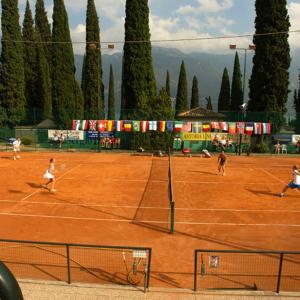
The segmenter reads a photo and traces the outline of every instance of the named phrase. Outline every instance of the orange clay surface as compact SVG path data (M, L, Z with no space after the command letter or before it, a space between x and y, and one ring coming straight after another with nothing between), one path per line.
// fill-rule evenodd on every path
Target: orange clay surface
M165 231L169 228L168 176L168 161L167 157L134 156L129 154L81 153L21 153L21 160L14 161L10 152L0 153L0 238L38 241L105 245L134 246L152 247L152 261L151 286L193 288L194 249L217 249L300 250L300 192L290 189L282 199L276 196L290 180L292 165L300 162L298 157L245 157L229 156L226 172L226 176L217 176L217 156L208 159L197 157L172 157L172 164L174 197L176 202L175 227L176 234L171 235ZM56 194L40 187L45 183L43 176L51 157L56 157Z

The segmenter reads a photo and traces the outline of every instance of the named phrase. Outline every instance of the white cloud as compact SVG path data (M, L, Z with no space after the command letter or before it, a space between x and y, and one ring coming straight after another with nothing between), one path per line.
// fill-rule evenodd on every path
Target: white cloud
M213 13L215 13L230 9L233 5L233 0L197 0L198 4L197 6L186 5L182 6L179 7L176 12L180 14L185 14L183 15L190 14Z
M288 8L290 19L291 26L289 31L298 30L300 29L300 3L295 2L291 2L288 6ZM300 48L300 44L299 33L293 33L289 35L289 40L292 51L293 50L296 48Z
M78 24L75 28L71 28L70 33L71 31L71 38L73 42L73 50L75 54L83 54L85 51L85 44L80 42L86 41L85 40L86 32L86 26L83 24Z

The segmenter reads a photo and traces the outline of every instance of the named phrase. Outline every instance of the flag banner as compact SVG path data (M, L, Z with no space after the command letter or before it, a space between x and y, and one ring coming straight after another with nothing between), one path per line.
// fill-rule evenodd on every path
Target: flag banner
M87 130L88 128L88 120L81 120L80 123L80 130Z
M202 131L205 132L210 132L211 130L211 125L208 123L203 123L202 126Z
M220 129L219 122L211 122L211 129L215 131L218 131Z
M72 123L72 130L79 130L80 126L80 120L73 120Z
M247 122L245 126L245 134L250 135L252 135L254 131L254 123L250 122L251 123Z
M157 121L149 121L149 130L152 131L156 131L157 129Z
M98 131L101 132L106 131L107 127L107 121L105 120L98 120Z
M265 134L271 134L271 124L269 123L262 123L262 133Z
M148 121L142 121L141 120L140 125L141 132L145 132L144 133L148 131Z
M224 132L228 132L229 129L228 124L227 122L220 122L220 129Z
M192 132L195 133L201 133L202 131L202 122L193 122L192 125Z
M166 128L166 121L160 121L159 124L159 128L160 132L165 132Z
M132 130L132 122L130 121L125 120L123 124L125 125L123 125L124 127L124 131L129 132L133 131Z
M89 131L96 131L97 129L97 120L89 120Z
M236 125L236 129L238 134L244 134L245 128L245 123L243 122L237 122Z
M132 128L134 132L139 132L140 130L140 121L132 121Z
M236 133L236 123L234 122L229 122L228 125L228 129L229 127L228 131L229 133L234 134Z
M262 124L260 123L254 123L254 134L261 135L262 133Z
M190 122L185 122L183 123L182 132L191 132L192 127L192 123Z
M123 121L121 120L117 120L115 121L116 127L116 131L120 132L123 131Z
M179 121L175 121L174 128L175 132L181 132L183 127L183 122Z
M166 124L167 130L168 132L172 132L174 129L174 122L172 121L167 121Z
M114 120L108 120L107 123L107 131L110 132L115 130L114 126L115 124L114 125Z

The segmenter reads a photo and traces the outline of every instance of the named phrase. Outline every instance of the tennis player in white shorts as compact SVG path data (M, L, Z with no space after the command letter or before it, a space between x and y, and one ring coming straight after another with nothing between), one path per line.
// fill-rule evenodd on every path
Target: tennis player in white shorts
M21 142L20 138L17 138L13 143L13 150L14 154L13 159L15 160L20 158L20 148Z
M55 182L55 178L53 174L56 173L55 166L54 168L55 160L56 159L52 158L50 160L49 166L45 173L43 177L46 179L48 179L48 182L44 185L41 187L48 188L48 183L49 185L52 181L52 185L51 192L56 192L55 187L54 189Z

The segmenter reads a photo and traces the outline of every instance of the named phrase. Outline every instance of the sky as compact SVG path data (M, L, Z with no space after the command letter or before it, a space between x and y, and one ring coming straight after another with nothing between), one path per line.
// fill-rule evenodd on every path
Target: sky
M254 23L255 17L255 0L148 0L150 13L150 23L151 40L207 38L253 34L255 31ZM95 0L95 4L100 22L101 41L102 53L110 54L112 50L107 50L107 45L103 42L120 42L124 40L125 0ZM176 48L186 53L197 52L201 52L223 54L229 53L229 44L235 44L239 47L244 48L253 42L251 37L240 37L242 38L218 39L212 39L197 41L167 42L152 43L153 46L158 46L172 48ZM85 42L85 29L86 7L87 0L64 0L69 18L69 23L73 42ZM300 0L287 0L291 26L290 30L300 30ZM294 50L300 48L300 33L292 33L289 38L291 49ZM48 15L49 21L52 22L53 0L44 0L45 5ZM19 0L19 4L20 22L22 22L26 0ZM84 44L74 44L73 47L76 54L84 53ZM28 0L34 13L35 0ZM122 50L122 44L115 44L117 50Z

